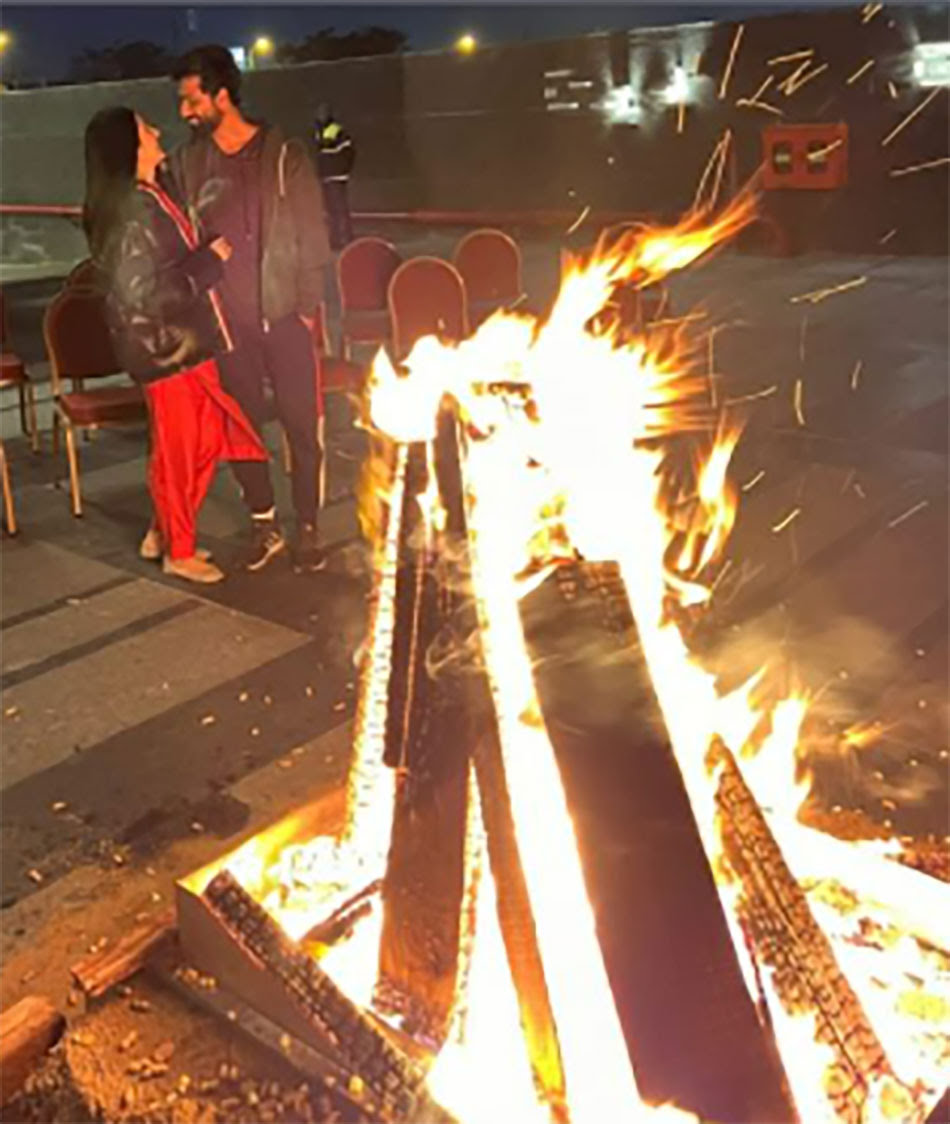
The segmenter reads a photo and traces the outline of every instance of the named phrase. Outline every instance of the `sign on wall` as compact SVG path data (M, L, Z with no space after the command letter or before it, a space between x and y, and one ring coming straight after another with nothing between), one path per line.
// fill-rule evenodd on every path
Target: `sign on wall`
M848 127L845 123L822 124L769 125L763 131L764 167L762 180L764 189L827 190L843 187L847 182L848 156Z

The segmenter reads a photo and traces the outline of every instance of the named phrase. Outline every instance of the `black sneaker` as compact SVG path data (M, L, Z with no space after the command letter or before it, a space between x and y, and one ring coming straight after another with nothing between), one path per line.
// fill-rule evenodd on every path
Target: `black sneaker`
M285 551L287 543L278 522L276 519L252 519L252 538L244 564L246 570L256 572L264 568L273 559Z
M299 523L293 554L293 561L296 568L301 570L316 571L323 569L327 561L327 553L318 543L318 531L315 524L305 523Z

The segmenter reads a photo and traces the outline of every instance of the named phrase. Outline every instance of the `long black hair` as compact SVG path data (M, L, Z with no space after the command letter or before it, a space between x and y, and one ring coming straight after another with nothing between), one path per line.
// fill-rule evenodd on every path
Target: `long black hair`
M90 121L85 132L86 191L83 213L83 225L93 258L102 265L107 265L112 255L126 215L134 199L139 142L137 118L133 110L122 105L99 110Z

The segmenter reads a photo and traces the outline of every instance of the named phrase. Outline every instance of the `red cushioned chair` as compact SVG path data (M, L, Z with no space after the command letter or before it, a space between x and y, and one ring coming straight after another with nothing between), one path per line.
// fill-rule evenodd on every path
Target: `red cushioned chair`
M341 304L341 349L345 359L351 359L352 343L383 344L389 340L391 332L387 296L389 281L402 262L401 256L391 243L375 237L358 238L346 246L337 259L337 275Z
M148 415L144 397L138 385L122 385L85 389L86 382L120 374L122 370L115 355L105 317L103 298L96 290L86 287L67 287L60 291L48 307L44 319L44 336L50 362L54 400L53 449L58 452L60 424L65 427L72 511L77 518L82 515L78 452L76 437L77 431L124 427L146 423ZM71 390L64 389L67 382L71 384Z
M498 309L514 305L523 298L522 257L520 249L515 241L503 231L485 228L473 231L462 238L455 249L453 260L465 283L468 300L468 313L470 323L473 329Z
M36 412L35 389L30 379L25 363L9 346L5 303L0 289L0 389L16 388L18 395L21 430L30 439L33 452L39 452L39 435Z
M388 299L392 328L392 348L397 361L404 360L417 340L425 336L434 335L445 341L459 342L468 335L467 295L463 277L454 266L440 259L424 256L411 259L400 266L390 281Z

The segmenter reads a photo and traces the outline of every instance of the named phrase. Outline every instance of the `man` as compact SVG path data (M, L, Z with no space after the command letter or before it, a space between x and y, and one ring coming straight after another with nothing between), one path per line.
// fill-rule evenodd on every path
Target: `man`
M314 132L318 170L323 187L325 204L330 227L330 240L333 250L340 250L353 239L353 235L348 196L348 184L355 158L355 148L351 137L335 119L329 106L325 103L318 106Z
M192 129L192 137L171 156L170 171L197 225L209 235L227 238L234 251L224 270L220 293L233 339L233 350L218 357L222 382L260 432L265 418L265 382L272 384L278 417L287 435L291 453L293 502L297 521L294 560L298 568L319 569L326 561L318 543L317 522L322 454L318 439L317 377L311 330L323 293L323 269L330 259L321 190L304 144L285 139L278 127L246 118L241 111L241 75L229 50L219 46L202 46L185 53L174 69L180 115ZM287 542L278 520L268 463L236 462L233 468L252 516L252 541L246 568L256 572L286 550Z

